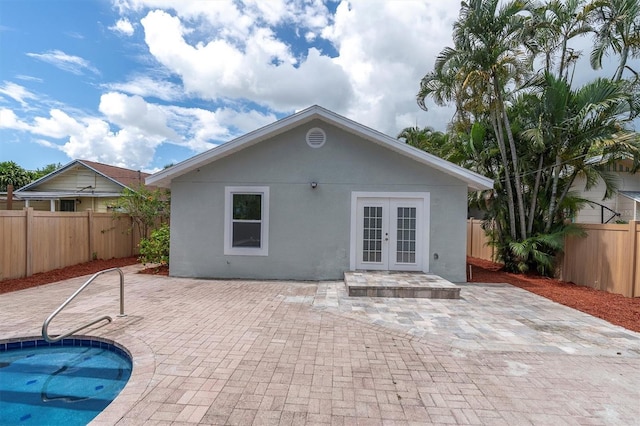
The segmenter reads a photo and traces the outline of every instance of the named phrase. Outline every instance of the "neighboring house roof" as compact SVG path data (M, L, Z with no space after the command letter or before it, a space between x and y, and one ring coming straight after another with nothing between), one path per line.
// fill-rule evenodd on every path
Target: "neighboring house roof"
M640 191L619 191L618 193L636 202L640 202Z
M169 188L172 179L193 171L204 165L209 164L241 150L271 138L308 122L318 119L379 145L466 182L469 188L473 190L484 190L493 188L493 180L447 161L431 154L413 147L403 142L339 115L322 107L315 105L306 109L204 152L166 169L152 175L146 179L146 183Z
M92 189L90 188L61 190L51 191L37 191L39 186L67 172L76 166L80 165L110 181L120 188L133 190L140 185L144 185L144 180L151 174L86 160L74 160L58 169L16 190L13 194L22 199L30 198L33 199L37 198L41 199L56 198L69 196L112 197L118 195L121 191L115 193L110 191L106 192L91 191L83 192L84 189Z
M83 164L124 187L132 190L141 185L144 185L145 178L151 175L150 174L124 168L104 164L86 160L76 160L80 163Z

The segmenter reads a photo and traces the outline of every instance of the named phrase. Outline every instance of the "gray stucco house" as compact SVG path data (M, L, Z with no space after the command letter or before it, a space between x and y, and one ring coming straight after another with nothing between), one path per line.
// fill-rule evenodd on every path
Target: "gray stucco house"
M145 183L172 189L170 275L181 277L310 280L342 279L344 272L352 270L397 270L429 272L455 282L465 282L467 191L493 188L493 181L318 106L313 106L198 155L148 177Z

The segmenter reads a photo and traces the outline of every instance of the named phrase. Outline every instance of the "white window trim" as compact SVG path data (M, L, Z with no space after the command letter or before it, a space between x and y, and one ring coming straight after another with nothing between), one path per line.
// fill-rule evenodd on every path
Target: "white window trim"
M225 188L224 223L224 255L268 256L269 218L269 187L263 186L231 186ZM232 222L233 216L232 212L233 204L233 194L261 194L262 202L261 210L262 214L261 239L261 247L233 247L232 243L233 235L233 229Z

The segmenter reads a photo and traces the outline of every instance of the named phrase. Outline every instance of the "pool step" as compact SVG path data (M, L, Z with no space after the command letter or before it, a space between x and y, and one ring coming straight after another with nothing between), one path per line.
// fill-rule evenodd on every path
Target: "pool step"
M376 297L409 298L454 299L460 299L460 287L436 275L413 272L369 271L359 271L357 272L345 272L344 279L348 295L355 297Z

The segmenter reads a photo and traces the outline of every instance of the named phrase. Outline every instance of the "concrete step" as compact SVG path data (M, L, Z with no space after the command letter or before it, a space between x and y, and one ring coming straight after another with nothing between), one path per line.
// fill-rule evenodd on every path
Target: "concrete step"
M409 298L460 299L460 287L436 275L416 272L374 271L358 271L356 272L345 272L344 279L348 295L356 297L378 297Z

